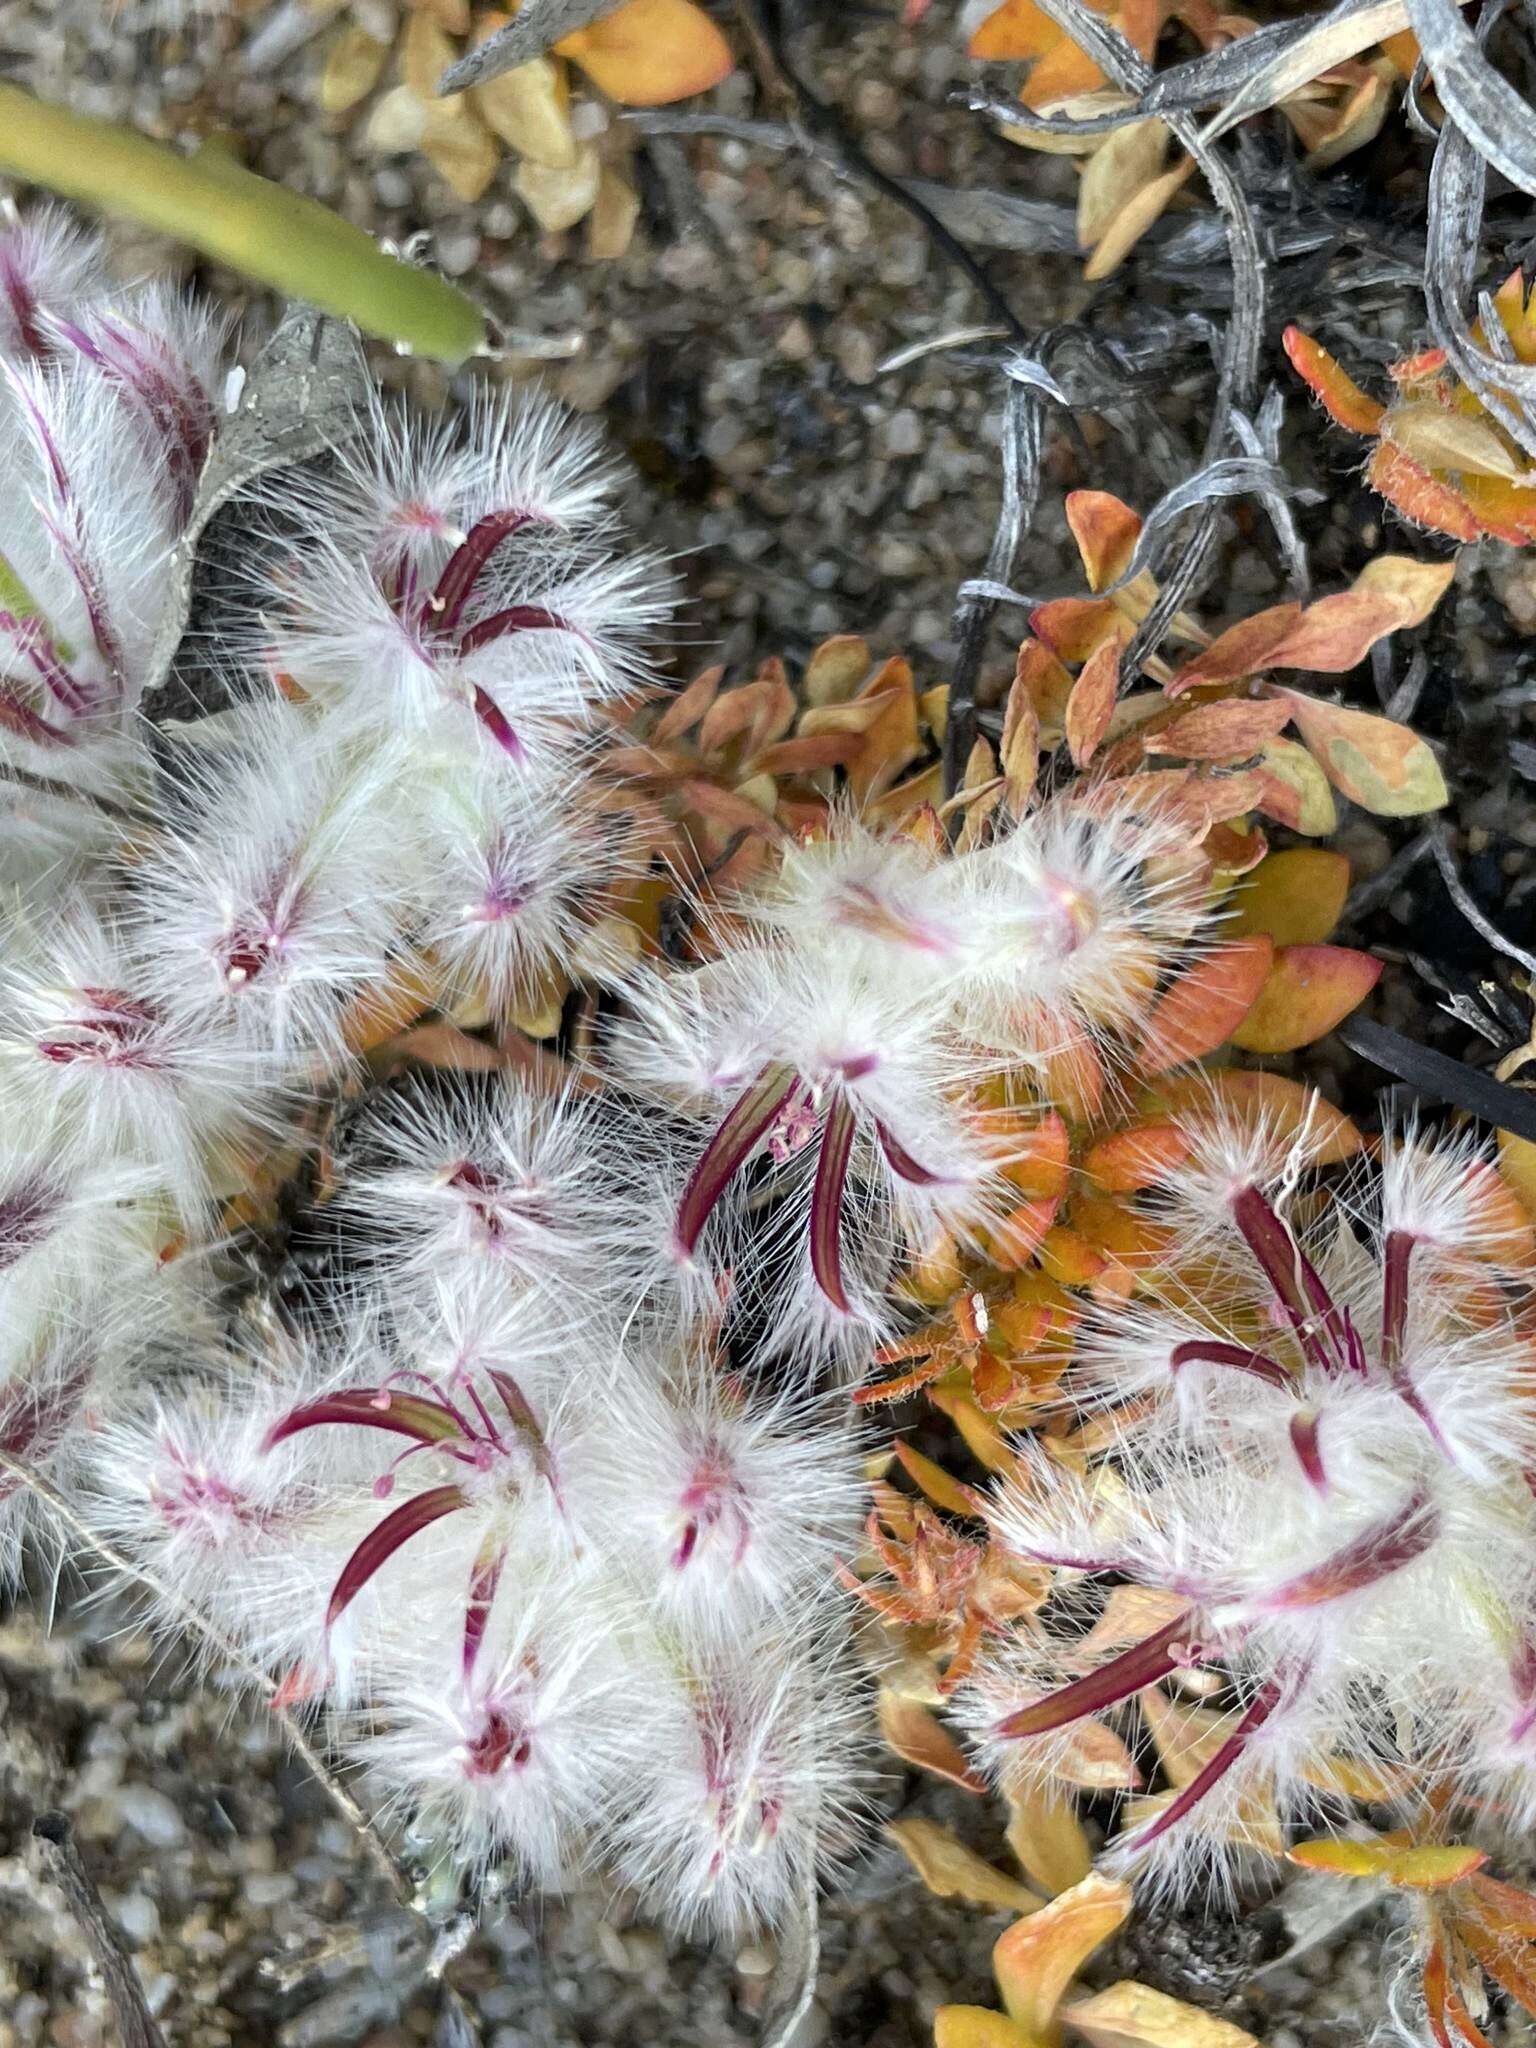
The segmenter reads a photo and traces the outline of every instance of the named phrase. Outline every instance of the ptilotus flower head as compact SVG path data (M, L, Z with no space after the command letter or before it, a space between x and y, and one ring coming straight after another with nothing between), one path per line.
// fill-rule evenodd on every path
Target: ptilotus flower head
M768 1174L779 1196L774 1253L761 1261L779 1291L768 1307L775 1344L791 1347L878 1327L887 1312L882 1298L902 1254L915 1255L942 1228L970 1235L994 1209L1002 1154L969 1104L969 1092L988 1068L954 1032L943 992L871 971L856 951L809 941L743 947L685 977L631 983L632 1021L617 1035L616 1055L626 1073L694 1114L701 1135L671 1223L671 1257L685 1273L698 1263L736 1265L742 1200L751 1175Z
M391 805L394 765L387 755L347 748L301 711L276 702L241 714L233 730L210 742L185 741L165 766L161 783L167 823L147 854L140 853L128 877L132 920L148 984L161 1005L191 1025L232 1032L242 1043L301 1061L312 1052L338 1057L347 1003L384 976L392 949L409 922L408 891L414 874Z
M492 772L462 775L428 811L416 933L453 988L489 1004L499 1014L513 1013L536 997L548 977L573 969L589 980L619 981L633 962L595 922L634 870L621 820L574 790Z
M724 1633L832 1586L838 1556L854 1549L864 1489L862 1465L843 1401L760 1393L726 1379L707 1355L686 1361L653 1381L650 1364L630 1368L611 1390L612 1424L597 1433L578 1469L573 1500L583 1530L620 1561L635 1598L668 1613L710 1620Z
M671 1637L648 1686L636 1685L652 1735L635 1766L628 1805L614 1836L615 1872L670 1923L684 1930L738 1936L788 1919L821 1869L846 1852L859 1801L863 1738L849 1704L858 1696L828 1636L832 1610L801 1604L752 1629Z
M589 435L542 406L503 400L479 406L459 447L439 430L379 423L357 440L337 492L308 482L283 498L278 509L293 539L274 570L257 654L366 732L425 736L445 759L472 769L477 758L506 772L538 772L582 745L603 709L645 679L641 642L669 608L668 585L654 557L620 549L601 507L610 482Z
M0 523L0 752L51 780L101 791L133 789L138 760L128 720L137 706L163 603L166 558L184 523L218 422L212 391L221 328L178 296L155 288L110 293L94 251L46 218L0 232Z
M641 1745L634 1700L607 1633L568 1585L524 1573L494 1596L476 1658L467 1668L431 1649L401 1649L380 1674L368 1732L355 1745L377 1786L415 1820L418 1830L472 1868L503 1867L516 1886L558 1886L588 1862L593 1833Z
M545 1088L519 1077L506 1076L398 1091L380 1101L356 1131L356 1164L343 1189L361 1247L394 1272L460 1284L489 1268L512 1290L546 1289L589 1314L632 1283L637 1259L608 1142L616 1126L604 1104L578 1091Z
M1427 1768L1463 1794L1493 1782L1523 1802L1536 1770L1536 1613L1533 1350L1505 1279L1532 1259L1530 1226L1465 1146L1437 1152L1410 1138L1384 1166L1379 1222L1368 1242L1333 1218L1308 1230L1296 1227L1305 1152L1265 1182L1237 1170L1260 1159L1251 1139L1234 1131L1206 1145L1204 1267L1223 1267L1210 1292L1124 1312L1087 1343L1074 1385L1088 1407L1125 1418L1113 1437L1114 1467L1090 1498L1078 1487L1025 1482L1002 1489L993 1509L998 1536L1016 1552L1093 1580L1112 1573L1146 1590L1142 1626L1075 1637L1044 1629L1022 1638L982 1683L974 1713L1001 1768L1029 1768L1031 1744L1058 1744L1091 1717L1122 1718L1150 1685L1177 1694L1181 1673L1199 1672L1233 1702L1192 1774L1122 1837L1119 1853L1177 1876L1218 1858L1258 1799L1283 1815L1303 1809L1337 1758ZM1222 1183L1228 1211L1223 1233L1210 1198ZM1440 1256L1416 1264L1419 1240L1437 1244Z
M83 905L73 912L13 927L0 968L0 1112L9 1127L30 1132L67 1164L114 1164L142 1170L186 1218L200 1217L239 1146L282 1127L273 1084L282 1071L269 1056L242 1047L220 1024L201 1025L173 1014L146 989L141 966L113 924Z
M29 357L40 361L56 353L57 321L73 316L108 289L99 241L79 228L60 208L40 207L18 216L11 208L0 222L0 355L14 362Z

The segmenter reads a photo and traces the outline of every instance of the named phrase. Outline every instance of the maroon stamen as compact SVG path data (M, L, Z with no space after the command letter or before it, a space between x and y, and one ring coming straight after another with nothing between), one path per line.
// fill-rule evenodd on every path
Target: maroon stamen
M943 1183L947 1177L924 1167L900 1144L883 1121L875 1119L876 1135L882 1151L893 1172L901 1179L915 1186L931 1186Z
M1427 1551L1440 1534L1442 1520L1423 1490L1417 1490L1394 1512L1371 1525L1341 1549L1254 1603L1262 1610L1291 1611L1325 1604L1374 1584L1410 1564Z
M1295 1376L1274 1359L1249 1347L1213 1338L1187 1340L1174 1347L1170 1354L1170 1370L1176 1376L1186 1365L1198 1363L1228 1367L1241 1371L1283 1391L1293 1393L1297 1392Z
M500 708L485 690L478 684L473 687L472 701L475 714L497 744L516 762L521 762L524 755L523 745L514 729Z
M1232 1733L1190 1781L1148 1825L1125 1839L1125 1848L1134 1853L1150 1844L1182 1820L1237 1762L1248 1740L1268 1719L1283 1697L1278 1686L1269 1683L1262 1686L1242 1715Z
M810 1249L813 1272L822 1294L843 1314L853 1312L843 1279L841 1255L842 1204L856 1123L854 1113L845 1095L839 1092L832 1106L823 1133L812 1195L810 1222Z
M461 654L467 654L495 641L522 631L535 630L553 630L576 634L578 629L567 619L542 607L530 605L516 605L493 613L471 625L461 636L459 646Z
M997 1724L995 1734L1006 1739L1029 1737L1052 1731L1099 1712L1151 1684L1169 1676L1174 1670L1199 1661L1198 1646L1190 1641L1188 1631L1191 1616L1187 1610L1148 1637L1077 1680L1010 1715Z
M330 1394L291 1410L270 1429L263 1448L269 1450L290 1437L312 1427L340 1424L373 1428L413 1437L423 1443L443 1444L456 1437L472 1435L461 1418L439 1401L394 1394L385 1389L364 1389Z
M459 1486L448 1485L424 1491L394 1510L364 1536L342 1568L330 1598L325 1619L325 1628L330 1629L367 1583L400 1547L431 1524L468 1504L468 1498Z
M764 1068L723 1119L690 1176L679 1205L674 1235L674 1250L680 1258L691 1259L706 1221L731 1181L767 1131L797 1079L793 1069L775 1064Z
M1293 1418L1289 1426L1291 1444L1306 1477L1317 1492L1327 1493L1328 1484L1320 1450L1319 1435L1319 1417L1310 1409L1301 1412Z
M1381 1355L1383 1366L1395 1379L1399 1371L1407 1318L1409 1269L1416 1238L1412 1233L1394 1228L1386 1234L1383 1252L1383 1290Z
M466 1610L462 1667L466 1679L472 1670L488 1621L506 1556L505 1548L488 1536L474 1562Z
M1355 1365L1359 1357L1358 1337L1350 1344L1352 1334L1322 1281L1291 1232L1258 1188L1249 1186L1233 1197L1234 1220L1268 1279L1280 1305L1311 1364L1331 1377L1344 1365Z
M427 605L443 632L455 631L464 608L483 570L501 544L535 516L521 509L504 509L481 518L450 556Z

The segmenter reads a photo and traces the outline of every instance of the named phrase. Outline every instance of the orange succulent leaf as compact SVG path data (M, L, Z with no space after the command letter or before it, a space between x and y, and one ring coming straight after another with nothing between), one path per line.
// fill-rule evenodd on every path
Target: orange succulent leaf
M653 745L662 745L689 732L703 717L714 701L726 671L723 665L706 669L673 698L651 733L650 740Z
M1032 2039L1054 2039L1055 2023L1065 1993L1089 1956L1121 1926L1131 1910L1131 1892L1128 1884L1093 1872L1038 1911L1006 1931L994 1946L992 1964L1008 2015Z
M941 1778L978 1797L987 1790L985 1782L973 1771L953 1739L932 1714L920 1704L884 1688L878 1700L878 1719L881 1735L888 1747L904 1761Z
M1270 851L1264 832L1251 822L1238 821L1212 825L1202 844L1202 851L1210 858L1213 869L1229 879L1245 875L1260 864ZM1266 768L1264 779L1266 795L1271 778Z
M1146 736L1145 751L1220 762L1239 759L1257 752L1267 740L1277 736L1291 720L1291 708L1280 699L1230 699L1198 705L1164 728Z
M986 17L972 35L968 48L970 57L983 61L1037 61L1062 40L1064 31L1031 0L1006 0L1004 4Z
M1058 1111L1048 1111L1034 1123L1024 1123L1015 1111L990 1112L984 1120L988 1134L1007 1144L1007 1160L1001 1170L1004 1178L1025 1195L1033 1197L1060 1196L1065 1190L1071 1155L1071 1139L1066 1123Z
M1090 1122L1098 1115L1105 1095L1106 1081L1103 1063L1093 1042L1086 1032L1076 1030L1070 1033L1063 1030L1061 1041L1042 1058L1042 1076L1044 1089L1049 1099L1059 1103L1073 1122Z
M1293 848L1271 853L1241 880L1226 901L1225 936L1267 935L1277 947L1322 944L1329 939L1341 916L1350 883L1350 863L1346 855L1318 848Z
M1261 749L1264 788L1255 808L1309 838L1328 835L1337 827L1337 809L1329 783L1318 763L1303 745L1286 738L1274 738Z
M1287 635L1270 651L1264 665L1340 673L1358 666L1376 642L1391 632L1420 624L1428 617L1455 578L1455 560L1439 563L1421 562L1409 557L1386 555L1369 562L1350 590L1323 598L1306 607Z
M1071 1799L1052 1786L1025 1783L1006 1792L1011 1817L1006 1839L1016 1859L1034 1883L1053 1896L1069 1890L1089 1875L1092 1867L1092 1851Z
M1231 1042L1242 1050L1271 1055L1298 1049L1323 1037L1364 1000L1379 979L1383 964L1373 956L1350 948L1302 944L1281 949L1250 1010L1231 1035Z
M1356 434L1371 436L1379 432L1386 408L1359 388L1327 350L1294 325L1285 330L1282 343L1292 365L1335 421Z
M1379 442L1366 473L1371 486L1413 523L1466 543L1480 539L1483 529L1463 492L1409 457L1388 441Z
M1142 519L1131 508L1109 493L1091 490L1077 490L1068 494L1065 501L1066 517L1083 562L1090 590L1097 593L1119 580L1129 566L1142 530Z
M1181 1123L1196 1128L1216 1115L1250 1129L1266 1129L1282 1142L1305 1139L1308 1159L1317 1166L1338 1164L1360 1153L1364 1140L1350 1119L1301 1083L1289 1077L1265 1071L1230 1069L1211 1074L1179 1074L1158 1080L1154 1096L1162 1109Z
M1039 639L1028 637L1020 645L1015 668L1015 687L1024 689L1034 707L1042 729L1060 732L1064 725L1066 705L1071 693L1074 679L1057 655Z
M573 61L601 91L624 106L660 106L704 92L721 82L735 66L729 43L708 15L691 0L629 0L625 6L562 39L555 47L558 54Z
M1475 476L1463 473L1458 480L1460 494L1481 526L1491 535L1515 545L1527 545L1536 539L1536 489L1502 477Z
M1209 646L1195 654L1165 686L1170 697L1202 685L1240 680L1263 669L1274 647L1280 644L1301 617L1301 607L1295 602L1268 608L1237 622L1216 637Z
M1277 692L1290 704L1296 726L1329 781L1345 795L1376 815L1395 817L1417 815L1443 807L1449 792L1438 764L1427 744L1409 729L1384 717L1325 702L1293 690Z
M960 1517L974 1517L979 1513L980 1503L973 1491L956 1481L937 1464L902 1439L898 1439L894 1446L896 1456L903 1468L933 1504Z
M833 636L819 644L809 657L802 678L802 695L807 705L822 705L850 698L871 670L872 659L868 645L859 635L846 634Z
M1204 1056L1229 1040L1257 996L1271 965L1272 949L1269 939L1256 936L1220 943L1172 984L1153 1008L1139 1048L1140 1065L1151 1075Z
M1059 1194L1048 1198L1028 1200L1016 1205L990 1227L987 1236L988 1250L991 1262L1004 1272L1015 1271L1033 1260L1055 1220L1062 1199Z
M1488 1859L1485 1851L1467 1845L1394 1843L1384 1839L1368 1842L1345 1839L1323 1839L1296 1844L1287 1851L1288 1860L1304 1868L1341 1876L1373 1878L1388 1884L1415 1889L1436 1889L1460 1882L1482 1868Z
M1115 638L1104 641L1089 657L1077 679L1066 707L1065 733L1074 766L1081 770L1089 764L1108 730L1118 697L1120 648Z
M1089 1147L1082 1161L1083 1171L1109 1193L1131 1193L1152 1185L1170 1175L1187 1158L1191 1144L1185 1132L1172 1122L1143 1124L1108 1136Z
M1030 616L1031 630L1041 643L1062 662L1076 664L1086 661L1108 636L1129 637L1130 624L1112 598L1061 598L1036 607Z

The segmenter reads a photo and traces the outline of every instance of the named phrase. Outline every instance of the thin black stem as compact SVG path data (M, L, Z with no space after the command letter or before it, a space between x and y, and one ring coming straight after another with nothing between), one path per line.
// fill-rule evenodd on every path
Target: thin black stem
M60 1889L73 1919L85 1936L102 1977L115 2016L121 2048L166 2048L165 2038L145 2000L138 1976L75 1840L69 1816L56 1810L41 1814L30 1829L45 1876Z

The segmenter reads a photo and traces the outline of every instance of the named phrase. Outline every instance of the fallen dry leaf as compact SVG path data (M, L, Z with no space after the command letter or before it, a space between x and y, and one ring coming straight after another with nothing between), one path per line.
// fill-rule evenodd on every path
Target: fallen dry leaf
M1067 2007L1063 2016L1098 2048L1262 2048L1256 2037L1235 2024L1140 1983L1124 1980L1089 1998Z
M1045 1902L1027 1887L975 1854L950 1830L925 1819L917 1817L888 1823L885 1832L898 1843L928 1890L941 1898L957 1897L973 1905L1028 1915L1040 1909Z
M1027 2034L1049 2044L1060 2038L1057 2017L1061 2001L1085 1960L1126 1920L1133 1902L1129 1885L1092 1872L1080 1882L1004 1933L993 1948L993 1968L1009 2017Z

